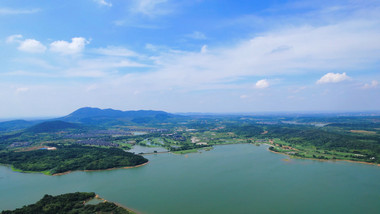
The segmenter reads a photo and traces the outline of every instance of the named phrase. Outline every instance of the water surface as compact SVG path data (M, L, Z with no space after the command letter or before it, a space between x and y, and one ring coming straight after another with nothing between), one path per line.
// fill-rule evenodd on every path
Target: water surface
M362 164L346 162L324 162L309 160L298 160L284 161L285 156L269 152L266 146L257 147L252 145L235 145L219 146L208 152L197 153L185 155L163 154L145 156L150 160L149 164L138 168L96 172L76 172L61 176L47 176L39 174L28 174L13 172L8 167L0 167L0 209L13 209L38 200L46 193L55 195L68 192L83 191L91 191L95 192L107 200L116 202L147 214L194 213L377 213L380 209L380 167Z

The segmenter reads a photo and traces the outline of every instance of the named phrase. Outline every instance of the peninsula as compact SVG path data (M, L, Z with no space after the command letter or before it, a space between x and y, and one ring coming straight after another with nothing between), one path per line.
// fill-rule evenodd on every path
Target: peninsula
M86 214L95 213L104 214L108 213L119 214L134 214L134 212L118 205L100 198L94 193L78 192L74 193L69 193L56 196L46 195L40 200L33 204L29 205L10 211L11 210L2 211L1 214L11 214L34 213L44 214L53 213L59 214L74 213L81 213ZM98 204L92 204L86 203L94 199L98 199Z
M122 149L116 148L104 148L76 145L67 145L49 144L55 146L50 148L54 148L54 150L46 149L44 148L31 151L16 152L14 151L0 153L0 163L2 164L11 165L13 170L23 172L40 172L49 175L65 174L72 171L81 170L104 170L116 168L133 167L142 165L148 163L147 159L139 155L123 151Z

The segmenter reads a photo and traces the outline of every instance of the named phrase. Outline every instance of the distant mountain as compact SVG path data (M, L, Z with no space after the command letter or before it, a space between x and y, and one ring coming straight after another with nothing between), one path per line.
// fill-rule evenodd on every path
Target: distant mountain
M90 124L94 125L98 124L102 124L106 123L111 125L124 124L125 122L140 123L163 122L170 118L176 117L175 115L162 111L145 110L131 111L123 111L111 109L101 109L97 108L85 107L86 108L81 108L66 116L58 119L60 120L70 122L76 122Z
M63 131L69 129L75 129L80 128L83 126L79 124L78 124L61 121L47 121L38 124L26 129L25 131L27 132L38 133L47 133Z
M4 132L15 131L27 128L32 126L42 121L35 121L17 120L11 120L13 121L0 122L0 132Z
M131 111L125 111L110 109L104 109L85 107L77 110L66 116L48 120L39 120L33 121L17 120L4 122L0 122L0 132L5 132L16 131L26 129L23 131L36 133L49 132L54 132L72 128L85 128L103 126L126 125L138 125L145 124L154 125L154 124L181 120L188 117L185 116L172 114L162 111L145 110Z
M97 108L85 107L79 109L64 117L62 119L75 120L86 118L103 117L109 117L113 118L122 117L123 115L123 111L111 109L102 109L104 110Z

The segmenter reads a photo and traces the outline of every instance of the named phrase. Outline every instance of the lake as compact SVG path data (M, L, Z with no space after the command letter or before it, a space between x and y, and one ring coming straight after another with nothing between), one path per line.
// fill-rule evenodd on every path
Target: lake
M339 161L333 162L293 159L286 161L287 156L267 151L267 146L256 146L248 144L217 146L212 151L183 155L176 155L168 153L145 156L150 160L149 164L139 168L92 172L76 172L61 176L47 176L40 174L30 174L14 172L8 167L0 166L0 210L17 208L27 204L36 202L45 194L58 194L79 191L95 192L107 200L116 202L146 214L213 213L378 213L380 209L380 167L363 164Z

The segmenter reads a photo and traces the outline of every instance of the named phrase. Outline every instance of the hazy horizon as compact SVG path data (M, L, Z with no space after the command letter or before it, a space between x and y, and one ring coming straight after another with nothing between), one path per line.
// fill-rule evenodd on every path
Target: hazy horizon
M215 116L221 115L230 116L380 116L380 110L374 110L372 111L270 111L264 112L266 111L258 112L166 112L173 114L189 116L208 116L206 115ZM10 117L0 117L0 122L5 122L15 120L25 120L29 121L38 120L44 120L55 119L66 116L79 109L76 109L68 113L61 115L50 115L32 116L24 115L26 116ZM149 110L156 111L161 111L163 110L155 109L114 109L112 110L129 111ZM105 108L101 110L107 109L111 109L109 108ZM98 108L96 107L89 107L92 108ZM81 108L87 108L86 106Z
M83 106L91 106L124 110L154 109L170 112L243 113L256 112L347 112L380 111L380 0L330 1L300 0L260 1L256 0L220 1L203 0L190 1L180 0L83 0L79 1L69 0L62 2L38 0L34 1L6 0L0 3L0 98L4 104L0 106L0 118L44 117L54 115L65 115Z

